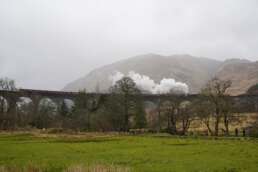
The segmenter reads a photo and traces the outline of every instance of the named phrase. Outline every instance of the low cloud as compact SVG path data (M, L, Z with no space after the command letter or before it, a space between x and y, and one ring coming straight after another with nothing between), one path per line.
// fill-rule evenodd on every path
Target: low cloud
M189 88L187 84L185 83L175 81L175 79L171 78L164 78L159 82L161 83L155 83L153 79L152 80L149 76L143 75L142 75L133 71L131 71L127 74L124 74L118 71L116 71L111 77L110 75L110 80L111 80L113 85L119 80L126 76L132 78L132 79L136 84L136 85L140 90L154 94L158 94L175 93L187 94L189 92Z

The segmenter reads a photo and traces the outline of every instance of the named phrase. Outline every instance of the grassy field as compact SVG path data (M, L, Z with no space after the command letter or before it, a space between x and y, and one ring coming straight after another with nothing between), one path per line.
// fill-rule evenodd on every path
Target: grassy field
M21 168L32 164L39 167L45 171L63 171L70 167L77 166L90 166L95 165L110 166L116 166L122 169L127 169L121 171L154 172L183 172L187 171L200 172L241 172L258 172L258 140L252 139L231 139L183 138L177 137L156 135L138 136L99 135L94 136L90 135L74 136L39 135L25 134L0 134L0 166Z

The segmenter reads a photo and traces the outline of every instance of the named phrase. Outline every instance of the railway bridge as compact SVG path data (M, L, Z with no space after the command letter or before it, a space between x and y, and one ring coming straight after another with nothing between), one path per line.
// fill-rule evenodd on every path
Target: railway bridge
M8 106L10 110L15 110L17 102L19 102L21 98L28 98L32 101L35 113L37 111L41 100L45 98L48 98L55 102L58 107L66 99L74 101L79 94L79 92L52 91L46 90L19 89L18 90L12 91L0 90L0 97L4 98L7 102ZM245 93L244 95L234 96L228 96L233 102L235 109L240 112L258 112L258 94L249 95ZM169 94L142 94L143 101L147 102L151 102L157 104L167 100L192 101L204 97L197 94L179 95ZM103 103L111 95L107 93L87 93L87 99L94 101L99 104Z

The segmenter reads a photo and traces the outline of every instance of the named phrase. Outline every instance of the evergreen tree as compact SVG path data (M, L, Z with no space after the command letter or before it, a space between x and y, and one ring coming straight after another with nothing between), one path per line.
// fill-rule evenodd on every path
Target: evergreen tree
M115 85L110 88L111 95L108 104L109 111L112 116L110 116L112 119L113 124L116 129L116 130L129 131L130 125L129 126L129 121L130 117L136 114L137 109L137 105L140 93L139 89L136 86L136 85L132 79L128 77L125 77L115 83Z

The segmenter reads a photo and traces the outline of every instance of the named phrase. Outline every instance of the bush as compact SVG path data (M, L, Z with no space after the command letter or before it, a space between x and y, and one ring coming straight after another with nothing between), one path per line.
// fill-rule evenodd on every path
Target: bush
M248 136L254 137L258 137L258 124L257 122L256 126L254 126L247 128Z

